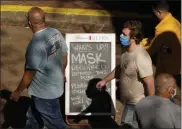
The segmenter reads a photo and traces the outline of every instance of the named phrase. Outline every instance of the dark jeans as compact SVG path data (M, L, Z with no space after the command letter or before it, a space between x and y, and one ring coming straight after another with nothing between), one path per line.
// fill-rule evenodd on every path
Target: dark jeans
M31 105L27 113L27 117L26 128L36 129L43 128L44 126L44 125L49 129L65 129L67 128L65 123L62 117L60 106L59 98L55 99L43 99L33 96L32 95L32 100L33 100Z
M126 125L131 126L133 128L138 128L138 125L136 117L135 109L135 105L133 104L126 104L124 107L124 109L121 121L121 126L124 125L122 126Z

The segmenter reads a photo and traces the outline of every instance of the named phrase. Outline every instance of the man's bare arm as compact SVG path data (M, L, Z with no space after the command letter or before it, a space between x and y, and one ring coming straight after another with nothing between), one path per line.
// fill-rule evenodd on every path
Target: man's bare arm
M111 80L115 78L115 69L110 73L103 79L106 83L106 84L111 81Z
M20 82L20 83L17 88L16 91L21 92L29 86L36 72L35 70L29 70L25 69L24 74L21 81Z
M113 79L115 78L115 69L110 73L101 81L96 84L96 87L100 89L100 88L104 86Z
M18 101L19 97L21 96L21 92L29 86L36 72L35 70L31 70L25 69L24 74L21 81L20 82L20 83L17 88L13 93L12 91L11 98L12 100L17 101Z
M113 71L104 78L104 79L106 82L107 83L113 79L116 78L116 79L120 79L121 69L120 64L118 64Z
M144 76L143 80L145 84L147 91L148 96L151 96L155 94L155 90L154 81L153 75L145 77Z

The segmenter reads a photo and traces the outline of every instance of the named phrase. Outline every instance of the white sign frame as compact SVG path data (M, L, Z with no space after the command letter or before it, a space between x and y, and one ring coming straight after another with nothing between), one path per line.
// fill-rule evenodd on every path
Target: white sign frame
M115 51L116 42L115 33L67 33L66 36L66 43L68 47L68 61L66 69L66 75L67 81L65 85L65 114L68 115L77 115L81 113L79 112L71 113L70 110L70 77L69 73L70 65L70 46L70 42L110 42L111 44L111 71L115 68L116 56L115 58L116 52L115 53L116 49ZM115 115L116 105L116 83L114 78L111 82L111 98L113 102L114 108L111 113L97 113L97 115ZM91 115L91 113L88 113L84 115Z

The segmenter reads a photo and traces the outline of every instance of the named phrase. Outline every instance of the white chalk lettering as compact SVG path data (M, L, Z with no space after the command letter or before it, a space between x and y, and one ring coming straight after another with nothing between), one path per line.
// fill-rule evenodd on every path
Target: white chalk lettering
M73 101L78 100L80 100L80 97L78 96L74 97L71 97L72 102Z
M78 61L80 58L80 53L76 56L73 54L71 55L72 63L77 62L78 62Z
M92 64L83 65L85 64L82 64L78 65L72 65L71 68L72 72L75 71L79 72L77 71L81 72L79 71L85 71L83 72L87 71L87 72L97 70L106 69L106 65L102 64L96 64L90 65ZM90 75L91 72L88 74ZM79 74L82 75L84 74Z
M93 77L94 76L80 76L81 80L91 80Z
M106 62L106 61L101 59L102 55L102 53L86 53L88 54L83 53L79 53L77 54L73 54L71 55L72 63L75 64L73 63L80 64L99 64L101 62Z
M101 69L106 69L106 65L102 64L100 64L99 67Z
M104 74L104 75L107 74L106 70L102 71L96 71L97 75Z
M84 99L82 97L81 100L78 100L71 103L75 106L76 105L80 105L84 104Z
M97 64L101 62L105 62L107 61L103 60L100 59L102 55L102 53L99 54L99 56L96 52L96 60Z
M87 86L87 84L86 83L83 83L79 84L71 84L71 88L74 89L81 89L81 88L85 89Z
M83 111L87 108L86 107L85 105L82 105L81 111Z
M81 103L84 103L84 99L82 97L81 99Z
M79 63L85 62L83 63L87 64L87 60L86 59L85 54L82 54L80 61L79 59Z
M87 100L86 98L86 104L89 105L90 105L90 104L92 100L88 98Z
M82 104L81 103L81 101L77 101L73 102L74 107L76 105Z
M72 95L77 94L85 94L85 89L73 89L72 91Z
M92 50L92 46L91 48L90 44L75 44L77 45L72 45L72 48L76 51L91 51Z
M99 49L99 51L108 49L108 44L97 44L96 47L98 51Z
M87 56L89 65L90 64L94 64L95 62L95 60L93 56L95 54L91 53L88 53Z
M85 71L81 72L73 72L72 71L71 76L79 76L83 75L86 76L87 74L87 76L91 74L91 72L87 71L83 72Z

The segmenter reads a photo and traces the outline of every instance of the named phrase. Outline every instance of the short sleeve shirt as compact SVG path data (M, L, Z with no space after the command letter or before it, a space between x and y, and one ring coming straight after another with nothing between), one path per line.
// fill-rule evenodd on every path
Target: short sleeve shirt
M126 103L129 104L136 104L140 99L145 97L144 94L144 87L142 82L142 78L153 75L152 62L150 57L146 50L142 47L143 46L138 45L135 51L131 52L126 52L121 55L121 70L120 83L121 101Z
M148 129L151 128L181 128L181 111L180 106L172 102L168 99L153 95L155 96L149 96L139 101L136 106L136 113L138 120L138 121L140 128Z
M35 75L28 89L28 93L37 97L47 99L52 99L60 97L63 93L63 89L64 83L62 69L62 59L64 54L68 49L65 41L61 33L56 29L49 27L45 29L35 33L32 38L27 48L26 54L25 56L26 60L25 65L25 69L37 70L36 71Z

